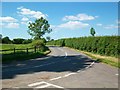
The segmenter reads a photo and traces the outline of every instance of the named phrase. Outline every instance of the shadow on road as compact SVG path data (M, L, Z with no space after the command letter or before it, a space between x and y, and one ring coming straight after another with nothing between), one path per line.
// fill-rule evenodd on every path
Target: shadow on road
M2 79L13 79L16 75L27 74L31 73L31 74L33 73L46 71L44 72L64 72L66 71L71 72L75 72L81 69L83 69L89 65L94 61L89 58L85 56L81 55L74 55L72 56L66 56L68 57L62 56L47 56L42 59L40 58L38 58L34 60L29 60L21 62L18 63L13 66L4 67L3 65L2 70Z

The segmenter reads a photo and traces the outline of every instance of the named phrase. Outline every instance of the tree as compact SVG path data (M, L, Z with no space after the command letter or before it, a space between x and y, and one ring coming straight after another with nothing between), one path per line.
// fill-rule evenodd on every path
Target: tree
M13 44L22 44L25 39L19 38L15 38L17 39L13 39Z
M23 41L22 44L25 44L32 43L32 39L27 39Z
M96 33L94 28L91 28L90 30L90 34L93 36L95 36L95 32Z
M0 34L0 43L2 43L2 34Z
M6 37L2 38L2 43L8 44L12 43L10 39L8 38L10 37Z
M28 33L33 37L39 39L46 33L50 33L52 30L51 28L50 30L50 25L47 20L42 17L40 19L36 19L35 22L31 23L29 23L28 28L29 28Z
M49 37L50 36L46 37L47 41L50 41L52 39Z

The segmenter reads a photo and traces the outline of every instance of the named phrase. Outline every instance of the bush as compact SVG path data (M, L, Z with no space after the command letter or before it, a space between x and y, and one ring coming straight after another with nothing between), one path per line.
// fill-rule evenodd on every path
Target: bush
M34 47L38 47L40 51L44 52L44 51L48 50L48 47L46 47L43 40L34 40L32 43L33 48Z

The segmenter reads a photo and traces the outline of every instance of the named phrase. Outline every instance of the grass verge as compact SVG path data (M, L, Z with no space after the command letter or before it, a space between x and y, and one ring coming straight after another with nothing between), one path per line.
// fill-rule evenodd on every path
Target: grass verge
M92 59L98 61L96 62L101 62L107 64L108 64L115 67L120 68L120 61L118 61L118 58L109 56L102 56L98 54L93 54L95 53L83 51L71 48L71 49L76 50L92 58ZM68 46L67 48L69 48Z
M40 52L40 51L35 53L33 52L27 54L24 52L21 54L22 53L18 54L20 53L12 54L14 53L8 54L6 54L2 55L2 63L12 63L14 61L22 61L32 59L38 58L44 56L45 56L50 53L50 50L48 50L44 52Z

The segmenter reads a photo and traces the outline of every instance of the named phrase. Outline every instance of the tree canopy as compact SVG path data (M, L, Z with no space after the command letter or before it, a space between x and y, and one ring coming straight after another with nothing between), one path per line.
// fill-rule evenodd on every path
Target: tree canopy
M50 30L50 25L47 20L42 17L40 19L36 19L35 22L29 23L28 28L29 28L28 33L33 37L37 39L40 39L44 34L49 33L53 30L51 28Z
M91 28L90 30L90 34L93 36L95 36L95 32L96 33L94 28Z

